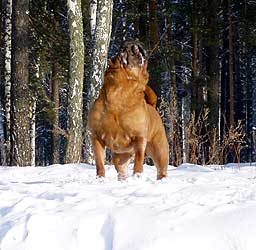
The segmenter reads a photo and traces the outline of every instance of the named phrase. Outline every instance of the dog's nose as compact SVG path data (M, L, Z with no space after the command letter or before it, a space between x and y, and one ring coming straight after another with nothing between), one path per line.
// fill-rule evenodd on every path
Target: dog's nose
M141 51L139 51L139 47L137 45L133 45L131 49L132 49L132 51L135 55L139 55L137 54Z

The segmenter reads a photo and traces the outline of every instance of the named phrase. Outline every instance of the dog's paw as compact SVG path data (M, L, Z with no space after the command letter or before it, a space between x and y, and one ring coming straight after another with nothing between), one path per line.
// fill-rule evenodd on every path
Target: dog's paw
M118 173L117 179L120 181L125 181L127 179L127 175L119 174Z
M141 173L134 173L133 176L134 179L137 180L142 180L143 178L143 174Z
M96 180L100 183L104 183L105 181L105 177L97 175L96 178Z

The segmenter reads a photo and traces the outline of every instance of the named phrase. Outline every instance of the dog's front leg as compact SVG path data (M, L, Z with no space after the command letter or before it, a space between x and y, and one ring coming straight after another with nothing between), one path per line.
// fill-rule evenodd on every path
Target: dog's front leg
M134 142L135 156L134 171L134 175L137 174L142 173L143 171L143 167L145 151L147 141L146 138L140 137L136 137Z
M97 177L105 177L104 159L105 152L105 148L103 144L103 143L100 142L96 137L92 137L92 142L94 154L96 163L97 173Z

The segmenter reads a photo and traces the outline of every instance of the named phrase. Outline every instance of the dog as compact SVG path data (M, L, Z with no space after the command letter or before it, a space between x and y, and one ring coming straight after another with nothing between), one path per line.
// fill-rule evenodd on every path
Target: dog
M167 176L167 169L169 161L169 146L162 121L160 116L154 107L156 103L156 96L152 89L147 86L149 75L147 69L147 65L146 54L141 43L128 41L122 45L117 56L109 61L109 65L104 76L104 83L99 95L92 107L89 113L88 120L88 127L91 133L91 139L93 147L98 177L105 177L104 160L104 153L105 147L110 148L112 155L112 160L118 174L118 179L122 180L127 178L127 166L134 157L134 175L139 176L143 171L144 158L145 154L153 160L157 168L157 179L161 179Z

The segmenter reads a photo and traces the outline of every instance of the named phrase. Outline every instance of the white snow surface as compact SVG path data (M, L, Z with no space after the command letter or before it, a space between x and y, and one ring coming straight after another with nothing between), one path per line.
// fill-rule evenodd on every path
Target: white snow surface
M114 166L106 166L106 179L95 179L95 166L83 164L70 164L34 168L0 167L0 250L7 250L175 250L256 250L256 165L245 164L238 167L234 164L221 168L217 166L206 167L189 164L184 164L176 168L170 166L168 170L169 177L160 181L156 181L156 170L154 166L144 166L144 174L140 178L132 176L132 166L128 167L130 176L126 181L118 182Z

